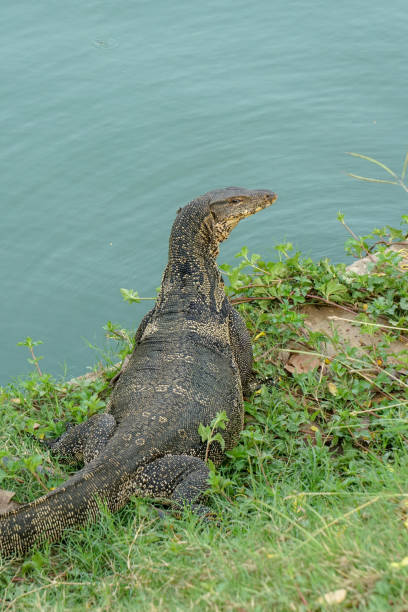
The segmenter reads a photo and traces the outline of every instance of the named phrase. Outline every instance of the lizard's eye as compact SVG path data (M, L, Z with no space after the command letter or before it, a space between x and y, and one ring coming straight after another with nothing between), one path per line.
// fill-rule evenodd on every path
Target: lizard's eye
M241 201L238 199L233 199L232 198L231 203L235 204L239 204Z

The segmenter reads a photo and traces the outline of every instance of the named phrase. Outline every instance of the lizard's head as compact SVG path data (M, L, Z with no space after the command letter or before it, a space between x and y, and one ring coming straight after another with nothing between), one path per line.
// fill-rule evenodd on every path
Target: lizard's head
M219 244L228 237L233 228L237 225L239 221L273 204L278 196L270 190L249 190L237 187L229 187L224 189L216 190L205 193L178 210L177 216L172 228L170 239L170 257L182 259L191 258L194 249L203 253L208 253L213 257L217 257Z
M237 187L231 187L220 190L216 190L208 193L203 196L208 198L208 202L209 208L214 219L214 235L218 244L227 238L232 230L238 223L242 219L251 215L273 204L277 200L277 195L273 192L269 190L249 190Z

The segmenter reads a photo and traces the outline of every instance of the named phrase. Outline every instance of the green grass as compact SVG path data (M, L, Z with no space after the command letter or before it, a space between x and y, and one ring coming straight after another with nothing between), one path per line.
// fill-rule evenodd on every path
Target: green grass
M389 228L349 242L347 247L358 255L380 250L375 273L353 278L345 274L344 266L334 266L326 260L315 262L291 252L291 245L277 245L280 261L266 262L242 250L237 268L223 266L230 281L228 292L244 315L253 340L258 387L246 403L246 421L239 445L231 451L227 462L212 476L208 502L217 518L213 523L204 525L187 511L178 517L151 500L134 499L115 516L103 511L99 523L68 532L61 543L43 545L22 560L0 560L0 610L58 609L127 610L324 610L329 609L408 610L408 565L400 562L408 556L407 355L399 354L397 364L390 360L390 341L405 338L402 331L388 328L381 338L373 335L373 324L386 320L390 326L408 329L408 286L399 255L389 255L377 242L405 238L406 232ZM16 491L18 502L27 502L65 480L70 470L52 458L38 441L44 436L61 434L65 421L78 422L104 407L109 391L110 371L94 381L84 380L74 386L37 372L38 358L31 354L34 372L30 378L0 389L1 448L0 457L0 488ZM305 332L300 307L305 304L324 304L328 301L355 310L371 345L361 354L335 336ZM316 353L320 367L305 373L288 372L282 361L282 350L292 345L300 351ZM128 350L127 333L108 324L109 334L125 341L116 347L122 358ZM325 602L324 595L345 588L344 601L334 606ZM328 344L335 348L335 357L325 358Z

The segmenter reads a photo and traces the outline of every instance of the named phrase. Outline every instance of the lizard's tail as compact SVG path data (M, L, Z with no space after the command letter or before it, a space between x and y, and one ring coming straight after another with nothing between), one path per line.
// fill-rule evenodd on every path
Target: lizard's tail
M24 505L0 517L0 556L7 556L18 554L22 554L35 545L47 540L55 541L60 538L64 530L70 527L80 525L96 519L100 512L99 508L101 502L106 504L111 511L121 508L127 500L125 493L125 487L113 465L97 465L90 471L82 470L74 475L61 486L32 502Z

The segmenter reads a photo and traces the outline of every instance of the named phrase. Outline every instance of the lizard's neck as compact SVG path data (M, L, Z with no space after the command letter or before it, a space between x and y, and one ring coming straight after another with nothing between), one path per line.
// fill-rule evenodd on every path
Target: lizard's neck
M218 252L218 244L215 238L213 218L206 203L196 201L181 209L173 225L170 238L168 264L163 277L161 291L158 300L158 307L164 309L167 305L170 309L179 308L184 310L194 303L198 306L206 305L212 310L220 308L220 300L224 297L223 282L216 263L216 256Z

